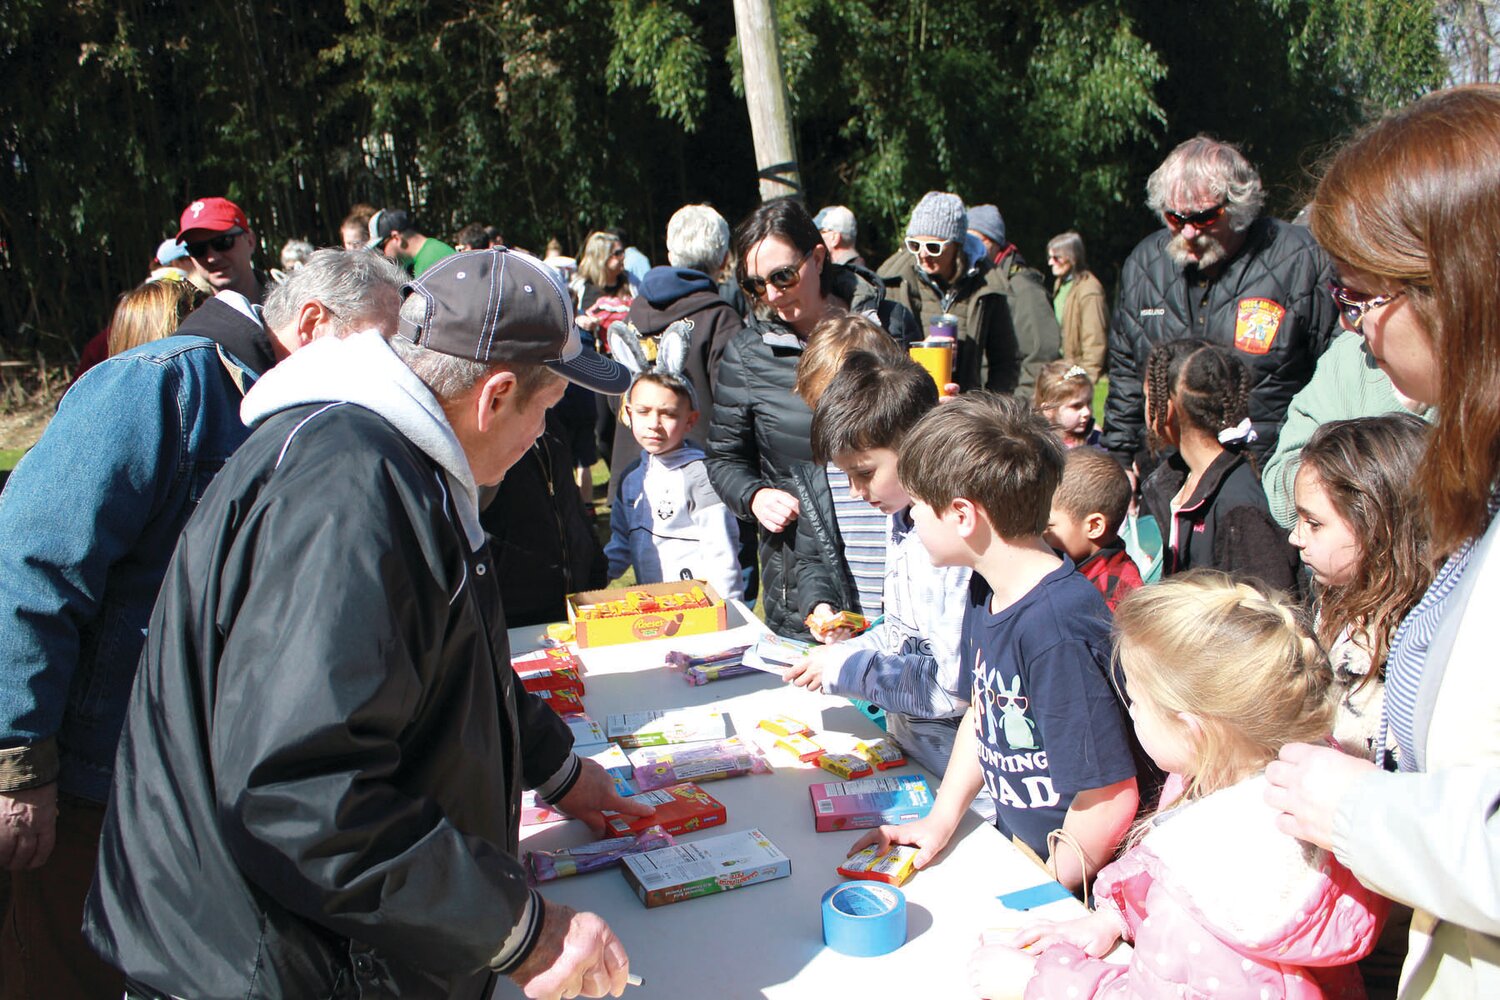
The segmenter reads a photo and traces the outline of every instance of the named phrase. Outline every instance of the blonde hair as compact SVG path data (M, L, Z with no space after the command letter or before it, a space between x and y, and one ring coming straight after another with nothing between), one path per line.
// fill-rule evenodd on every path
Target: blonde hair
M897 362L909 356L886 330L864 316L856 314L842 314L823 320L812 330L802 355L797 364L794 391L810 409L815 409L819 399L843 364L848 355L857 351L873 354L882 361Z
M174 334L185 317L209 297L185 279L149 281L122 294L111 320L107 341L108 353L111 357L124 351Z
M615 245L622 242L616 234L605 231L596 231L588 235L578 259L577 275L584 280L602 289L610 288L606 272L606 264ZM625 279L623 270L620 278Z
M1271 762L1285 743L1318 741L1330 733L1338 694L1327 658L1304 614L1292 604L1218 572L1199 570L1176 576L1151 587L1138 589L1121 601L1115 614L1116 654L1131 695L1152 702L1165 725L1186 727L1177 713L1189 713L1198 720L1193 762L1184 776L1184 799L1194 800L1235 784Z

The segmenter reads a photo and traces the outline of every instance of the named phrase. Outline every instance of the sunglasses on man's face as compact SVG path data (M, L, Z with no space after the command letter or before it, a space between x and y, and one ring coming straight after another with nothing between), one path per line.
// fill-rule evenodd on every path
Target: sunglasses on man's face
M921 255L929 257L936 257L941 255L946 247L953 241L949 240L934 240L924 241L908 238L905 242L906 249L913 255Z
M225 253L231 249L239 236L244 234L241 229L233 229L211 239L186 244L188 255L194 258L200 258L206 255L210 249L218 253Z
M1174 230L1180 230L1188 225L1192 225L1195 229L1202 230L1216 223L1222 217L1227 207L1224 203L1211 208L1191 213L1180 213L1172 211L1164 211L1163 215L1168 226Z
M782 291L786 291L796 287L802 279L801 268L811 254L810 250L796 262L777 269L764 277L750 276L741 279L740 284L745 293L755 298L764 297L768 284Z

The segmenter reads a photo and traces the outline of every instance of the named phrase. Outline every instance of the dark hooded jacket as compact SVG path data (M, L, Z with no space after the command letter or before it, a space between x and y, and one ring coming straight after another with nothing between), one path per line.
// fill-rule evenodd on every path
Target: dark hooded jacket
M764 487L791 491L790 473L795 463L812 461L810 438L811 412L793 390L797 365L804 344L788 326L773 318L757 318L729 341L718 369L707 465L711 482L728 507L743 520L753 518L750 504L755 493ZM800 612L794 546L795 524L780 533L760 532L761 587L767 624L782 635L807 636ZM839 265L833 267L831 294L850 303L851 311L871 316L905 346L921 337L914 316L903 306L885 298L883 288L870 272Z
M1148 353L1156 343L1194 337L1231 349L1253 372L1248 412L1258 437L1250 448L1259 460L1271 453L1291 399L1311 378L1317 361L1336 333L1337 313L1326 285L1331 278L1331 262L1306 228L1262 216L1247 229L1245 244L1215 279L1199 286L1197 268L1178 265L1166 251L1172 235L1166 228L1145 238L1133 251L1121 270L1120 291L1109 334L1108 365L1109 385L1102 442L1106 448L1126 465L1144 449L1144 400L1142 384Z
M539 625L567 619L566 595L604 587L608 582L607 561L574 480L571 456L556 406L548 412L545 432L509 471L487 502L482 490L480 521L487 533L495 559L508 626Z

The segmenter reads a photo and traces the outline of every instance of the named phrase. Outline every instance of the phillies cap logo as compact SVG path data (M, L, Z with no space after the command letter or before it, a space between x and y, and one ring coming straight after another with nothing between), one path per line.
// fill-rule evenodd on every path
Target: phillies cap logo
M195 219L200 216L206 206L202 200L192 202L190 209Z

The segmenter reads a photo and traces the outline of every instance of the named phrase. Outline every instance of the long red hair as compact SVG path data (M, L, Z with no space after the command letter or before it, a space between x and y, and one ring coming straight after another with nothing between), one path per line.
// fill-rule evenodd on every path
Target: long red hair
M1447 554L1487 527L1487 502L1500 474L1500 85L1480 84L1434 92L1367 128L1336 153L1318 188L1310 220L1313 234L1336 260L1405 288L1440 369L1437 422L1422 464L1421 478L1436 552Z

